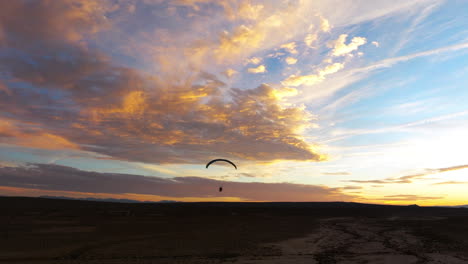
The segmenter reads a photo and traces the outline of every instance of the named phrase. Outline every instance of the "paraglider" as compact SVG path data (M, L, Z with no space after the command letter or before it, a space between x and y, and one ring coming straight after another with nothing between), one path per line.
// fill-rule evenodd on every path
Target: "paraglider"
M237 166L232 162L226 159L215 159L207 163L206 168L208 168L211 164L215 162L222 161L229 163L237 170Z
M226 159L215 159L207 163L206 168L207 168L213 163L220 161L226 162L230 164L237 170L237 166L232 162ZM223 189L221 185L219 188L219 192L222 192Z

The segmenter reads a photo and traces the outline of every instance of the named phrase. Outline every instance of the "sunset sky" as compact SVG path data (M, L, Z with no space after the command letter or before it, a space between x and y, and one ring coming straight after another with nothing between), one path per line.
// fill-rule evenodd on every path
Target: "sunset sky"
M393 204L444 205L468 205L468 1L442 1L341 1L283 0L279 1L165 0L80 1L70 0L16 1L0 0L0 195L120 198L143 200L212 201L346 201ZM205 164L213 158L227 158L236 163L239 169L215 163L207 170Z

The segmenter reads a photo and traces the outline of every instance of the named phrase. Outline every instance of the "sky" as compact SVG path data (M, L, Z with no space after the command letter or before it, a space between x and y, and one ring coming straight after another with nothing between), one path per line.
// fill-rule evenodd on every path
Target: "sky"
M116 198L152 201L345 201L386 204L453 205L468 204L468 63L468 2L461 0L316 1L300 0L262 1L232 0L60 0L0 0L0 195ZM239 170L216 162L206 170L205 163L217 157L235 162Z

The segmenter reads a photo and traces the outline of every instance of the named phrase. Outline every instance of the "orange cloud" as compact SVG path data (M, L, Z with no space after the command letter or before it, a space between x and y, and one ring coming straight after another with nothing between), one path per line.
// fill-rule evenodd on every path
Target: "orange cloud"
M0 119L0 142L8 144L26 147L44 149L52 150L63 149L79 149L78 145L71 142L65 138L54 134L49 133L41 129L34 128L34 124L19 124L17 122L10 120ZM31 127L27 129L27 127Z
M100 193L80 192L68 191L46 190L35 188L23 188L0 186L0 193L5 196L37 197L44 196L67 197L81 199L89 198L106 199L125 199L139 201L152 201L150 202L167 201L192 202L240 202L245 200L235 197L181 197L165 196L145 194L131 193L118 194L110 193Z

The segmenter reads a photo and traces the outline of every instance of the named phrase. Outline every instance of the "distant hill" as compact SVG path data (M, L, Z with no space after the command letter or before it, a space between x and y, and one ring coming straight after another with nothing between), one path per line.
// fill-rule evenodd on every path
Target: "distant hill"
M53 199L74 200L90 201L103 202L124 203L168 203L179 202L177 201L168 200L154 201L142 201L127 199L104 198L94 198L90 197L84 198L77 198L61 196L40 196L39 198Z

